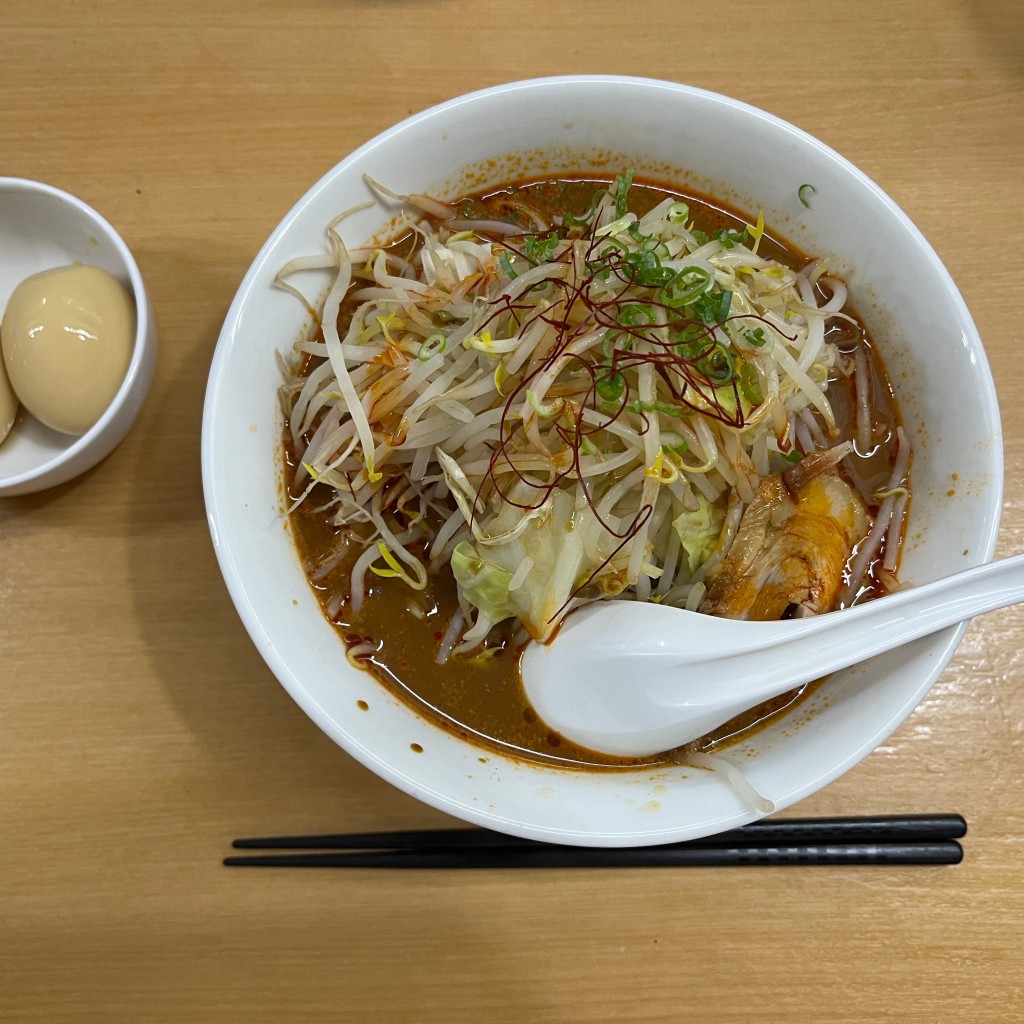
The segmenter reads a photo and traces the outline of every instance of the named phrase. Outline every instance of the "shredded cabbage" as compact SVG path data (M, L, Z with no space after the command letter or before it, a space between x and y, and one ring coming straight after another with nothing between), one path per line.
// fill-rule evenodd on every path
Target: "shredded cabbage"
M701 495L697 495L698 507L695 511L684 511L671 523L687 555L690 572L694 572L707 560L720 536L725 516L724 509L714 507Z

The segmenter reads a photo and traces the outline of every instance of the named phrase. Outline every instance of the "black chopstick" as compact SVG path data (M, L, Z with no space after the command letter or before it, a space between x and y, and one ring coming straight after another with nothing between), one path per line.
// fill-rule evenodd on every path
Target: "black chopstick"
M696 847L584 848L547 845L467 848L461 849L403 849L372 852L280 854L227 857L223 863L228 866L261 867L435 869L636 867L737 866L931 865L959 863L962 859L961 845L953 840L937 842Z
M955 840L967 834L967 822L957 814L832 818L766 819L720 834L686 842L638 848L595 848L562 846L479 829L450 829L237 839L234 848L268 850L342 850L346 853L308 852L227 857L226 866L359 867L414 868L720 866L731 865L956 864L962 859L962 849Z
M824 818L765 819L716 835L660 847L664 849L678 846L688 848L745 845L832 843L860 844L865 843L927 842L960 839L967 833L967 822L958 814ZM545 846L550 844L483 829L456 828L447 829L245 838L237 839L231 845L238 849L427 849Z

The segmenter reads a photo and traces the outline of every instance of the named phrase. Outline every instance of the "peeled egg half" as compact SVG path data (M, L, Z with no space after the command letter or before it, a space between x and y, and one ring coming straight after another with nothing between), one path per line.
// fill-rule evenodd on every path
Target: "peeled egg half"
M123 381L131 359L135 330L135 309L129 293L113 275L96 266L77 265L46 271L29 277L16 287L7 305L0 330L3 360L12 389L26 409L45 425L65 434L80 435L89 430L107 409Z

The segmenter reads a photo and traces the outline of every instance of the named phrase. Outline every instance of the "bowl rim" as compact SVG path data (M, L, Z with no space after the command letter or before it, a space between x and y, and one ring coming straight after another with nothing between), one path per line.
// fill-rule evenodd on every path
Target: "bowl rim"
M37 180L14 177L0 177L0 192L27 192L50 197L76 209L91 220L112 245L127 271L136 312L136 326L131 359L119 389L97 422L65 448L32 468L10 476L0 477L0 496L8 489L22 493L27 486L42 480L66 466L77 461L104 437L132 393L140 385L148 386L145 369L152 344L151 327L152 312L140 269L129 247L112 224L88 203L63 189ZM90 467L82 465L81 473Z
M224 381L223 366L241 311L274 248L313 198L377 147L417 123L461 106L523 90L570 86L635 86L670 90L721 103L751 115L807 145L857 179L914 239L919 253L942 282L958 312L961 326L978 360L978 386L986 397L982 412L992 427L993 478L988 483L990 509L978 553L979 561L990 561L995 549L1000 519L1004 477L1002 436L997 395L982 341L967 307L950 274L920 230L901 209L867 174L825 143L796 126L764 110L728 96L682 83L645 77L610 75L568 75L516 80L455 96L411 115L368 139L324 173L294 204L270 234L248 268L228 309L211 363L203 415L202 468L208 522L215 552L229 593L247 632L278 681L311 720L349 755L404 792L436 808L476 824L535 839L603 845L669 842L688 837L680 827L646 831L638 826L634 833L562 830L512 820L462 802L405 773L345 733L332 716L305 687L274 646L249 598L234 559L221 540L221 513L214 498L211 451L214 412ZM778 805L780 810L821 789L863 759L910 716L947 666L969 624L962 624L932 638L946 637L931 666L902 706L886 717L857 749L833 767L805 779ZM763 816L752 808L748 813L729 817L720 827L729 828Z

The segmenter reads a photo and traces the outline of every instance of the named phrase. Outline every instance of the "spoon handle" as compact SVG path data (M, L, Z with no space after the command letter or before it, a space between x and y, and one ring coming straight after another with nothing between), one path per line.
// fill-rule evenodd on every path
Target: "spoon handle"
M808 667L804 682L859 662L980 614L1024 601L1024 555L981 565L940 580L890 595L879 601L869 602L842 612L800 621L803 628L795 631L796 635L779 632L770 646L785 647L785 664L780 663L778 671L791 673L794 662L806 659ZM823 635L827 637L827 646L822 646Z

